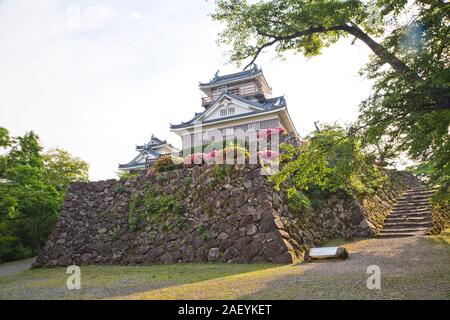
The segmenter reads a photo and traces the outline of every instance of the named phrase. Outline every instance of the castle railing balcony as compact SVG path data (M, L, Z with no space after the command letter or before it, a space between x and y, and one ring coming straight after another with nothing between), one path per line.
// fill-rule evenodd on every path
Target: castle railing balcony
M233 94L239 96L246 97L265 98L265 94L264 94L260 85L250 84L252 85L239 86L227 88L224 88L214 91L212 95L208 96L202 97L202 106L206 108L212 105L215 101L221 97L223 93L228 93Z

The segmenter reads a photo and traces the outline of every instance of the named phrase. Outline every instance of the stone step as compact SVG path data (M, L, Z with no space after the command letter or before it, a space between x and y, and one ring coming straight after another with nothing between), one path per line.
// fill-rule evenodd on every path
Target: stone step
M414 236L417 234L415 233L406 232L404 233L400 233L396 232L396 233L385 232L383 233L381 232L376 235L376 236L380 238L385 238L402 237L407 237Z
M431 206L414 206L410 205L412 206L397 206L393 208L392 212L407 212L411 211L416 212L426 212L431 211Z
M434 194L435 190L419 189L412 189L405 192L394 206L391 212L385 221L383 228L377 236L380 237L401 237L414 236L418 234L424 234L428 233L432 226L431 213L431 208L429 202L430 197Z
M408 191L402 194L402 199L403 197L414 196L430 196L434 194L436 192L433 190L426 190L422 191Z
M425 208L429 208L430 206L428 202L423 202L419 203L413 202L407 202L409 203L404 203L395 205L394 208L395 209L399 210L400 209L410 209Z
M426 199L403 199L396 203L395 206L408 205L412 204L419 205L426 205L430 203L429 200L429 198L424 198Z
M410 213L408 214L402 213L398 214L392 214L387 218L399 218L403 219L416 218L423 218L421 219L429 218L431 214L415 213Z
M430 194L415 194L403 195L398 199L428 199L432 194L432 193Z
M408 209L406 210L400 210L392 211L391 215L429 215L431 214L431 209L424 210L420 210Z
M384 228L379 232L382 233L397 233L395 232L404 233L411 233L424 232L429 230L431 228L425 227L407 227L403 228Z
M392 222L431 222L432 220L430 216L428 215L425 215L421 216L403 216L395 217L389 216L387 219L386 217L385 223Z
M410 221L412 222L404 221L402 222L386 222L383 226L383 230L398 229L410 229L419 228L417 229L424 228L428 228L432 226L432 225L431 221L418 222Z
M430 204L429 200L425 200L415 201L414 200L410 201L403 200L399 200L394 206L409 206L414 204L415 205L425 206Z
M393 212L410 211L429 211L431 207L429 206L424 206L420 205L418 206L410 205L407 205L403 206L396 206L393 208Z

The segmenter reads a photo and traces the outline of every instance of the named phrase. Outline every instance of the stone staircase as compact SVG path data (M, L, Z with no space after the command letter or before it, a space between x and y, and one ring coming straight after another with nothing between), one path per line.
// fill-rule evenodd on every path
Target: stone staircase
M378 233L377 237L403 237L412 236L420 234L425 234L431 230L432 222L431 208L429 202L430 197L434 194L434 190L420 189L410 189L404 193L397 203L393 207L392 211L386 219L382 230Z

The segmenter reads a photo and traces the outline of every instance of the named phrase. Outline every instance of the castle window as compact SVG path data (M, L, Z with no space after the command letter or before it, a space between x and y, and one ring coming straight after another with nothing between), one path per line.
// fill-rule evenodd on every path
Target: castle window
M230 136L234 135L234 129L233 127L231 128L226 128L225 131L225 136Z
M256 131L260 129L260 122L252 122L254 123L249 123L248 126L248 130L251 131Z
M227 107L229 108L220 109L220 116L223 117L230 115L234 115L235 113L235 107Z

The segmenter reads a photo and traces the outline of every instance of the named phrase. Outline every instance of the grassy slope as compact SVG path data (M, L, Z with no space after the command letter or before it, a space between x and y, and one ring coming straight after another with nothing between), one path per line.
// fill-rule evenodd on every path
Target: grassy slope
M109 298L132 299L345 299L422 299L430 298L450 299L450 275L448 267L450 263L450 228L444 234L427 238L413 238L398 240L365 239L349 242L333 241L332 245L345 245L350 252L350 259L344 262L334 262L280 266L264 264L188 264L129 267L113 266L92 266L82 267L82 290L65 290L65 283L67 276L64 268L29 270L15 275L0 277L0 299L45 299L49 298L70 299ZM373 263L382 266L382 290L368 290L365 285L367 277L365 266Z
M131 266L81 266L81 290L66 290L66 280L69 275L65 273L67 268L49 268L29 270L8 276L0 277L0 299L83 299L100 298L128 294L134 292L146 291L188 283L199 283L211 279L224 277L235 274L243 274L274 267L273 265L259 264L246 265L228 264L177 264L173 265Z

